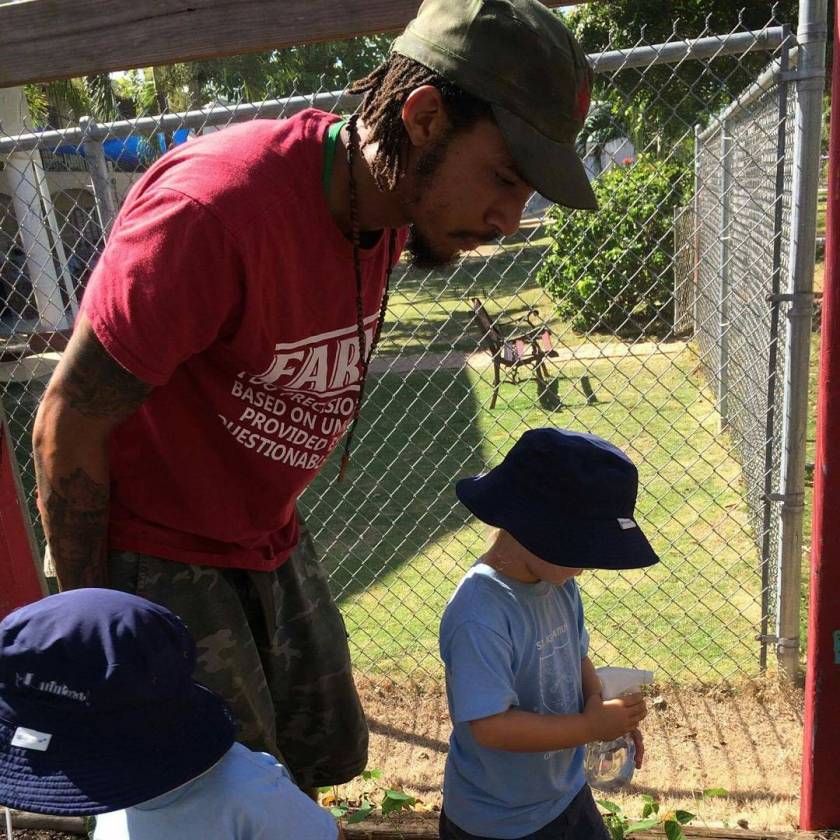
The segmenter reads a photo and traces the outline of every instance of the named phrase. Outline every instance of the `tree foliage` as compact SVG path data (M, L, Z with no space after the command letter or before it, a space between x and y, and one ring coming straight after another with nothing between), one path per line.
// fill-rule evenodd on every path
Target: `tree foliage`
M555 302L560 315L570 320L578 331L603 330L620 334L667 333L673 324L673 210L684 202L692 181L690 172L676 163L660 161L643 154L633 165L611 165L592 184L600 206L597 212L589 213L553 207L546 216L546 229L552 240L549 254L540 267L537 279Z
M765 51L715 59L708 63L697 60L597 75L593 100L607 102L616 120L625 125L636 147L656 155L671 154L683 141L688 147L696 123L707 124L708 119L750 84L771 58ZM567 22L588 53L629 48L637 44L657 44L669 41L725 34L735 31L756 30L783 22L795 25L798 0L783 0L774 6L758 0L616 0L609 3L589 3L579 6L567 16Z
M42 85L27 85L26 93L33 119L40 126L60 127L77 122L82 115L104 120L187 110L219 101L256 101L344 88L350 79L366 75L387 57L392 37L381 35L358 37L342 41L304 45L258 53L139 69L125 73L66 80Z
M294 93L308 94L323 90L343 89L350 78L357 78L367 74L386 58L391 41L391 36L355 37L349 40L303 45L262 53L196 62L190 65L195 90L205 97L234 99L241 98L247 101L288 96Z
M70 123L78 122L81 117L87 116L103 121L115 119L121 114L118 94L108 74L99 74L80 78L61 80L47 84L32 84L25 86L24 90L32 120L39 127L49 126L58 128Z

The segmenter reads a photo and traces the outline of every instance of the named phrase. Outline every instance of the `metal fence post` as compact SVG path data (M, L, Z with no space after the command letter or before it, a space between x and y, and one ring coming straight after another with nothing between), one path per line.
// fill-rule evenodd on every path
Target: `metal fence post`
M699 322L698 303L700 296L700 251L701 239L700 198L702 185L701 178L701 154L702 148L701 127L698 122L694 127L694 155L693 160L694 176L693 215L692 242L693 246L693 269L694 295L692 306L692 335L696 337Z
M25 256L26 270L30 280L39 318L39 329L49 332L64 329L67 325L53 259L52 245L42 214L41 196L38 190L37 177L34 160L39 159L39 151L32 155L12 150L5 158L2 174L6 183L20 234L20 240ZM3 133L19 131L24 127L21 115L27 112L25 96L21 87L0 91L0 123Z
M790 304L786 331L788 352L785 376L783 440L780 492L781 500L780 525L778 631L777 654L780 667L789 679L796 678L799 662L799 632L806 441L816 222L822 116L827 0L800 0L797 36L799 47L795 82L797 91L789 275Z
M772 264L771 293L767 296L770 307L770 337L765 425L764 482L761 543L761 587L760 654L759 659L761 671L766 669L768 642L772 640L768 634L770 607L771 534L774 505L773 496L776 420L776 399L778 372L781 271L783 224L783 200L787 138L788 83L784 77L789 69L789 51L786 43L782 48L780 59L780 76L778 98L778 114L775 193L774 198L774 230Z
M108 170L101 141L94 136L98 125L89 117L84 117L79 121L84 138L83 145L85 159L90 176L103 237L107 238L118 210L118 203L115 192L113 180Z
M61 230L56 217L55 208L49 186L40 156L34 156L32 163L33 169L47 222L52 235L52 239L56 257L56 262L72 317L74 320L78 312L78 303L61 234Z
M718 409L722 429L728 425L729 371L729 344L730 246L730 228L732 173L731 166L732 140L729 130L728 120L724 118L721 125L721 207L719 301L719 376Z

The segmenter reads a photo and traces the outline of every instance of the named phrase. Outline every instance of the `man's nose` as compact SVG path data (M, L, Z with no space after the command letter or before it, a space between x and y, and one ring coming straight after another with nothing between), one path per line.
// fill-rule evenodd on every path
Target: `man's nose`
M524 208L530 194L524 198L517 197L498 202L492 207L486 217L486 222L497 230L504 236L514 235L519 229Z

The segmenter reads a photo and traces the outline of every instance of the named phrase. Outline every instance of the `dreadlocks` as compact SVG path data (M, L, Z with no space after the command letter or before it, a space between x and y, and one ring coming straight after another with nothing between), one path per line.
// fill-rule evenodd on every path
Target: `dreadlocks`
M435 72L414 60L392 52L387 60L367 76L353 83L348 90L352 94L365 94L359 114L370 133L369 141L379 144L372 166L372 174L380 190L394 190L402 168L401 160L406 136L402 120L402 108L410 92L423 85L432 85L440 91L452 132L467 129L482 119L492 119L492 111L487 103L467 93Z

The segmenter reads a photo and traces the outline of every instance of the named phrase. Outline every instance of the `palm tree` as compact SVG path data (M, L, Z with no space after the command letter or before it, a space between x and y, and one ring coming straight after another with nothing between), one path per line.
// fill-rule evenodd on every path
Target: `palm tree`
M603 168L602 161L607 144L614 140L625 140L628 136L628 129L623 119L614 112L611 103L602 101L593 103L585 122L576 140L576 148L580 157L584 159L591 157L595 163L595 175L599 175Z
M25 86L25 92L31 116L37 125L59 128L79 122L81 117L88 116L98 121L107 121L115 119L119 114L119 101L110 76L106 73L79 78L60 80L44 84L34 84Z

